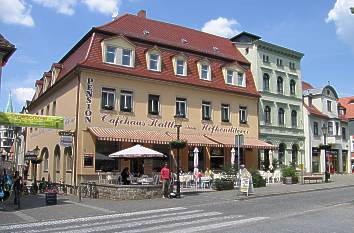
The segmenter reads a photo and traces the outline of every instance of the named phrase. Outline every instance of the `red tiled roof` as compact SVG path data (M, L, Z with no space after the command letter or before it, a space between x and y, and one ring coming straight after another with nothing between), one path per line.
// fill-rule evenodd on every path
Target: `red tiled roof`
M178 83L188 84L221 90L231 91L249 95L259 96L255 86L253 77L250 69L246 73L246 88L233 86L225 84L225 82L222 71L222 67L231 63L218 60L210 59L212 73L211 77L212 81L205 81L200 79L199 76L197 66L197 62L204 58L194 54L184 53L187 58L188 73L187 77L181 77L174 75L172 60L173 56L180 54L181 52L159 48L162 56L162 67L161 72L157 72L149 71L146 67L146 58L145 53L150 48L146 45L139 43L135 43L136 46L135 51L135 67L133 68L126 67L108 64L102 62L102 56L101 41L108 37L97 33L94 39L93 39L89 54L86 59L82 64L83 67L91 68L139 76L151 79L175 82Z
M58 80L64 77L77 67L81 67L130 75L144 78L191 85L220 90L233 92L256 97L261 97L256 89L253 77L250 69L246 70L246 87L226 86L222 72L222 66L233 64L243 64L249 67L250 63L246 59L228 39L191 29L171 24L148 19L128 14L126 14L107 24L90 30L59 62L62 67L57 79ZM131 68L103 63L101 44L102 40L113 37L111 36L124 36L136 46L135 55L135 67ZM146 51L153 46L157 46L161 52L162 60L162 67L161 72L152 72L146 69ZM172 57L182 52L188 59L188 76L183 78L174 75L172 61ZM198 60L209 58L211 66L212 74L212 81L205 81L200 79L198 74L197 65ZM181 39L185 39L188 43L182 43ZM149 31L148 35L143 34L145 30ZM217 52L212 48L217 46Z
M338 100L342 106L346 108L346 113L345 117L348 119L354 119L354 96L350 96L352 97L347 97L339 98Z
M305 91L303 90L313 89L314 88L311 84L304 81L302 81L302 90Z
M144 41L148 41L158 44L168 45L182 49L198 51L199 52L214 56L219 56L249 64L249 61L238 51L230 40L226 38L217 36L196 30L172 24L154 20L129 14L126 14L113 21L96 28L98 29L116 34L124 35L131 38L136 38ZM144 31L148 31L148 35L144 35ZM213 47L217 48L218 52L214 51ZM187 41L186 43L182 43L183 39Z
M311 115L314 115L321 118L329 118L328 116L324 114L320 111L314 106L313 105L309 106L307 104L303 103L304 105Z

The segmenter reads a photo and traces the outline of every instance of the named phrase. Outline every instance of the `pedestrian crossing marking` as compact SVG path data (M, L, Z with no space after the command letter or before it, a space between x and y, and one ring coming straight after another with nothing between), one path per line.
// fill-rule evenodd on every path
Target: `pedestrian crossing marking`
M82 222L86 222L98 220L109 219L121 217L128 217L138 215L140 215L158 213L172 211L184 210L187 208L181 207L176 207L174 208L170 208L158 209L142 211L118 214L102 215L87 217L74 218L66 219L59 220L45 221L30 223L21 224L7 225L0 226L0 231L5 230L10 230L17 229L34 227L49 226L56 225L73 223Z

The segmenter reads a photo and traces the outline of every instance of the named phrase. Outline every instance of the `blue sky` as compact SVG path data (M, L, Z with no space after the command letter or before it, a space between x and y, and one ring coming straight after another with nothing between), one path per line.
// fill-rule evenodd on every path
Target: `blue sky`
M263 40L305 53L301 64L302 74L302 79L311 83L316 86L321 86L330 81L337 90L340 96L354 95L354 15L350 15L349 6L354 6L354 0L338 0L316 1L300 0L294 1L272 0L265 1L255 0L220 0L216 1L198 0L180 0L176 1L156 0L0 0L0 33L17 46L17 50L3 70L0 110L4 109L9 91L12 90L15 109L19 110L26 96L30 95L36 79L41 78L42 73L49 70L52 63L60 60L66 53L91 27L103 24L111 20L111 15L118 11L120 15L126 13L136 14L140 9L146 9L147 17L213 33L229 36L241 31L247 31L261 36Z

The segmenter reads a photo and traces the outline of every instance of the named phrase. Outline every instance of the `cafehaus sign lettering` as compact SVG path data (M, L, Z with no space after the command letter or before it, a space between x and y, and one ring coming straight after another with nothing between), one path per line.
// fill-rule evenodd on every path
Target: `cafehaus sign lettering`
M117 116L113 116L106 114L101 114L101 118L102 122L104 122L116 127L120 125L146 127L144 126L158 128L174 129L175 125L174 121L165 121L158 119L149 119L146 121L137 120L131 119L126 116L122 116L118 115ZM211 134L216 133L222 133L243 134L247 134L250 132L246 129L242 129L234 126L227 127L211 124L205 124L205 123L201 125L201 130L207 133ZM197 130L197 128L189 125L183 125L184 128L193 130Z
M92 108L93 89L93 85L94 79L92 78L88 78L87 81L86 98L86 109L84 113L85 119L85 120L87 123L91 123L92 119L92 111L91 106Z

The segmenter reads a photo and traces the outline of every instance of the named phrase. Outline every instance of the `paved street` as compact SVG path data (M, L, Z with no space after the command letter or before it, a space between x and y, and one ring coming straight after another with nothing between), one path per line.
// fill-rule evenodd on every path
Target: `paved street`
M260 195L247 198L236 197L234 191L196 193L187 195L180 199L159 199L135 201L114 201L85 199L79 204L75 198L68 196L61 196L57 206L45 206L43 196L31 197L23 199L23 209L19 211L13 211L11 205L7 205L6 211L0 212L0 232L149 232L296 232L354 232L354 187L343 184L335 187L335 183L331 183L332 189L324 190L322 186L326 184L309 185L275 186L267 187L263 191L259 189L259 193L272 189L283 190L283 194L273 195ZM308 191L286 194L286 190L299 189L301 188Z

